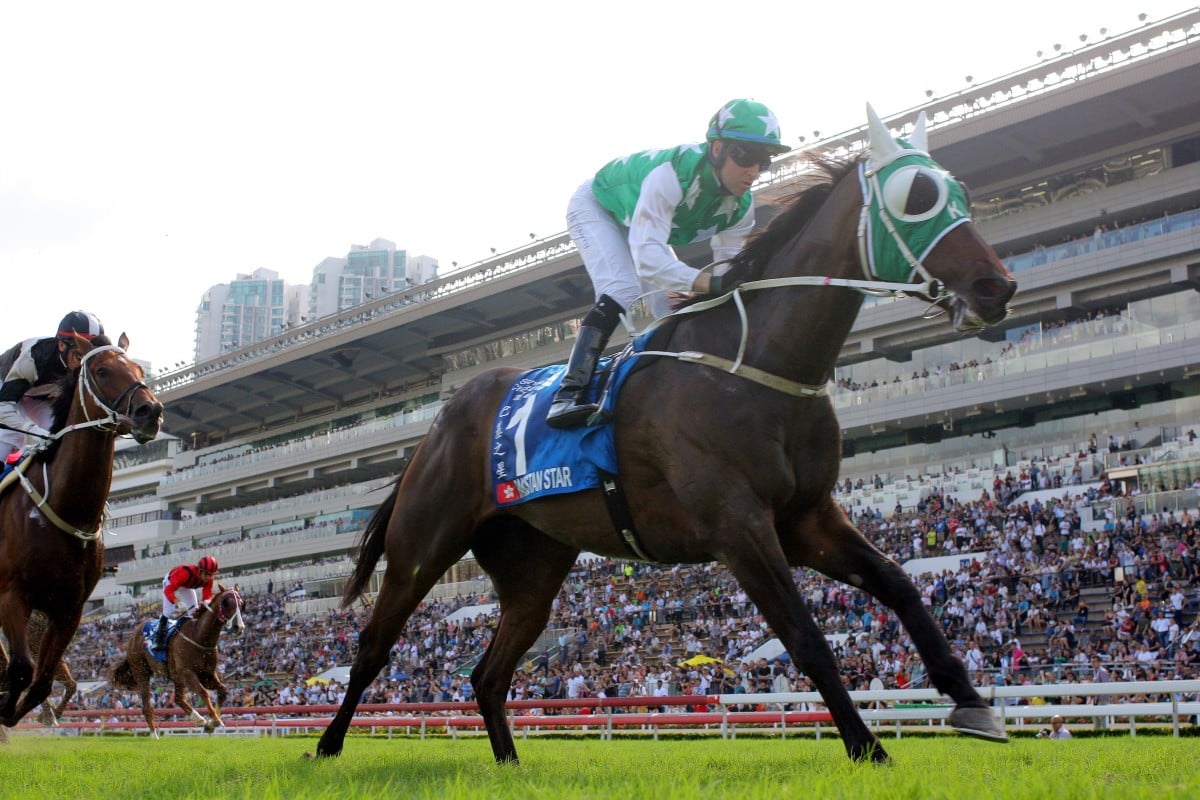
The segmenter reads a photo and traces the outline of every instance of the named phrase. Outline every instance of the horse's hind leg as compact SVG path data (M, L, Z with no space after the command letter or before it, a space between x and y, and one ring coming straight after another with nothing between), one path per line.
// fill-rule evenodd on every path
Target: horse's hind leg
M69 702L73 697L77 689L78 685L73 676L65 660L60 660L58 669L56 670L55 679L64 686L64 691L61 702L54 710L56 719L61 719L66 709Z
M578 554L579 550L546 537L535 529L514 518L509 518L500 523L483 527L472 549L478 562L491 579L498 595L501 612L496 633L480 662L472 672L471 679L497 762L518 762L513 739L505 718L505 699L518 661L534 643L548 621L552 603Z
M469 549L471 529L460 504L458 509L436 504L430 497L452 497L456 495L432 490L422 501L423 518L408 519L402 509L397 508L387 530L387 568L369 620L359 634L357 654L352 665L344 701L317 743L317 756L336 756L341 752L345 736L362 694L375 679L387 661L390 651L414 610L436 582Z
M143 716L147 724L150 737L156 740L160 738L155 722L150 681L150 668L147 662L138 666L131 657L129 662L137 684L137 688L143 712Z
M57 707L52 706L49 697L42 705L42 709L38 717L38 721L48 727L58 727L58 723L77 688L77 683L74 679L65 660L60 661L54 673L54 680L63 686L63 693L62 698Z
M830 577L871 594L894 611L918 650L935 687L955 701L956 707L948 721L961 732L995 741L1007 741L1006 735L970 681L964 666L952 653L948 643L924 604L914 583L897 563L880 552L848 520L839 507L831 500L814 514L806 516L790 531L782 531L781 536L791 564L811 567Z

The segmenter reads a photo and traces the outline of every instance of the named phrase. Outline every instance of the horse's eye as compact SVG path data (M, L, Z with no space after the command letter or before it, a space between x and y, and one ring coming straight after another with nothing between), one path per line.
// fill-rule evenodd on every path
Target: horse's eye
M920 222L936 216L946 204L948 195L946 174L919 166L907 166L900 169L888 177L882 189L883 200L892 216L904 222Z

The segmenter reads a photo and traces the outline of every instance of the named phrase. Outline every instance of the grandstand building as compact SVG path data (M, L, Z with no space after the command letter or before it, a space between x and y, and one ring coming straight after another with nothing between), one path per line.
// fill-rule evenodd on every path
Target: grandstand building
M883 509L915 504L932 479L973 499L1001 472L1037 458L1067 484L1094 481L1104 472L1156 491L1154 502L1198 505L1186 490L1200 477L1200 454L1188 433L1200 425L1200 46L1200 11L1191 11L1055 55L1020 71L888 116L890 127L903 134L925 110L933 156L970 186L976 224L1020 282L1009 320L973 339L956 335L944 320L927 320L917 300L868 300L842 352L832 395L844 428L845 502ZM115 575L99 586L93 605L110 609L158 587L167 567L210 551L245 588L294 586L325 596L336 594L360 529L448 396L480 371L502 364L530 367L565 361L577 323L594 299L579 257L565 233L530 243L426 283L399 289L253 344L157 377L154 388L166 405L167 439L119 452L106 544ZM852 155L865 144L863 128L825 139L779 161L755 191L767 208L784 197L810 154ZM476 572L464 561L446 579L472 580ZM706 252L683 253L700 266Z

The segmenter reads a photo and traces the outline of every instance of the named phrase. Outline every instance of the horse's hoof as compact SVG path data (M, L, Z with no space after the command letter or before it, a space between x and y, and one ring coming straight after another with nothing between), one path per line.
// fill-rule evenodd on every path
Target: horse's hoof
M869 762L879 764L892 764L891 758L878 740L875 740L862 747L852 747L848 748L848 754L852 760L858 763Z
M961 734L989 741L998 742L1008 742L1009 738L1007 734L999 724L990 708L982 707L960 707L955 708L947 717L948 724Z

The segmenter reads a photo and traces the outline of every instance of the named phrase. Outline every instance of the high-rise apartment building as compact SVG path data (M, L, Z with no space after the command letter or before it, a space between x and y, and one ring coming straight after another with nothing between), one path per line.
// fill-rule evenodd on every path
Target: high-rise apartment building
M314 268L312 284L289 285L273 270L259 269L248 275L240 273L232 283L214 285L202 297L196 316L195 361L200 362L279 334L286 328L302 325L404 289L437 278L438 263L435 258L423 255L411 257L389 240L375 239L368 245L352 245L347 257L327 257Z
M382 239L376 239L367 245L353 245L345 258L326 258L314 268L312 283L309 290L308 319L317 319L337 313L385 295L436 278L437 260L427 256L417 256L410 259L406 251L397 249L395 243Z
M273 270L259 269L250 274L239 274L233 282L213 286L205 293L197 310L195 357L197 361L202 361L278 334L287 326L299 323L299 299L304 286L290 286Z

